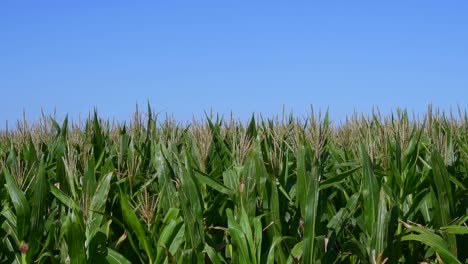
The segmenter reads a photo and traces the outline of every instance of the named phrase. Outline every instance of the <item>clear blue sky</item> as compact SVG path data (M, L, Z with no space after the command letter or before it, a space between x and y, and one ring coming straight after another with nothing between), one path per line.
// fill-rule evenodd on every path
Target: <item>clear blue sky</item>
M11 123L22 117L23 109L30 120L38 119L42 107L47 114L56 110L59 118L68 113L71 117L86 116L96 106L103 117L129 120L137 102L144 106L149 101L156 111L172 113L179 121L188 120L194 115L202 117L205 109L227 114L231 109L237 117L246 118L253 112L270 116L281 113L283 106L300 116L308 112L311 105L323 109L329 107L332 118L338 120L355 111L367 113L376 105L385 113L398 106L422 113L430 102L444 110L459 105L465 110L468 99L468 1L192 1L4 1L0 1L0 124Z

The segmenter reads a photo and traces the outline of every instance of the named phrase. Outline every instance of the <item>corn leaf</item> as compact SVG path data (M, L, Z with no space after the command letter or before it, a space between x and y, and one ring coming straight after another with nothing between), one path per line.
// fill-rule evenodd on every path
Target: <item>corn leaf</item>
M6 188L10 196L11 201L15 209L16 221L17 234L19 242L24 241L29 231L30 225L30 208L27 200L24 194L18 186L10 173L9 173L6 168L2 171L6 181Z

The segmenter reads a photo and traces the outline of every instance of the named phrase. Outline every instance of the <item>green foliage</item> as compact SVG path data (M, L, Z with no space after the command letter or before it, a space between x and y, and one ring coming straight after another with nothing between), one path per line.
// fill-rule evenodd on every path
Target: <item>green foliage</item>
M149 106L145 120L138 109L130 124L116 124L100 119L96 110L83 124L70 124L67 117L61 125L50 117L30 126L25 122L19 124L16 130L0 131L0 263L220 263L467 263L468 221L468 119L466 113L455 119L429 109L423 122L411 120L406 111L398 111L387 118L375 113L370 118L353 116L340 126L333 126L327 116L313 114L302 120L289 116L278 119L266 119L254 116L246 123L207 116L204 122L195 121L186 127L168 119L160 122Z

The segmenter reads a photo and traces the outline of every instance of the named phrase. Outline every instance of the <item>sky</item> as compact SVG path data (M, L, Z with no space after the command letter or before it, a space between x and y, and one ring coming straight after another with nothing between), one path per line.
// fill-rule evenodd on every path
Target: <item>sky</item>
M206 110L226 115L232 112L237 118L247 119L254 113L268 117L291 111L297 116L306 116L313 105L315 110L329 111L331 118L338 121L354 113L369 113L376 106L385 114L399 107L422 114L430 103L443 110L460 107L465 110L468 100L468 1L186 1L33 1L1 0L0 8L0 127L13 123L25 116L30 121L38 120L42 111L46 114L56 113L58 120L68 114L74 120L85 117L96 107L101 117L122 121L131 119L137 102L144 109L148 101L156 113L169 113L181 122L203 117Z

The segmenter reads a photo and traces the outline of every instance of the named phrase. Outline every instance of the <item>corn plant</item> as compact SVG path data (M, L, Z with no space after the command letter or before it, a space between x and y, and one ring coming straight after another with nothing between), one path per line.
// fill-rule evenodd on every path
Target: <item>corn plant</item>
M345 263L468 263L468 190L468 115L459 108L458 118L430 108L423 117L410 117L406 110L398 110L386 117L375 111L369 116L352 115L343 124L335 125L328 115L314 112L302 119L289 115L272 118L254 116L247 122L207 114L205 120L183 125L167 116L162 121L149 106L145 114L138 109L129 123L110 122L99 117L96 110L84 122L74 123L65 118L60 124L52 117L45 116L31 125L23 119L15 128L0 131L0 263Z

